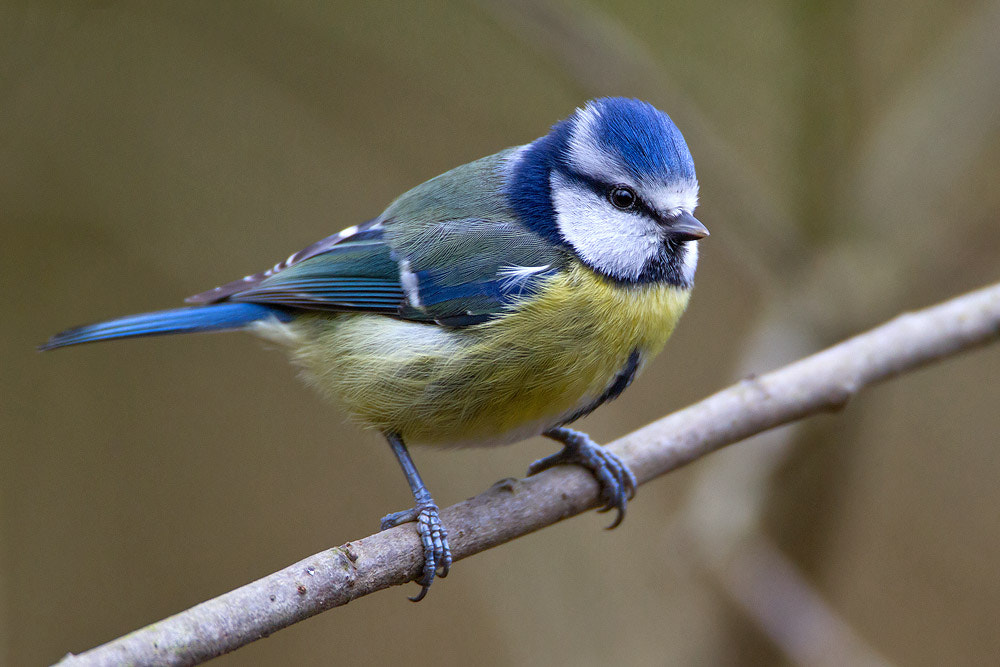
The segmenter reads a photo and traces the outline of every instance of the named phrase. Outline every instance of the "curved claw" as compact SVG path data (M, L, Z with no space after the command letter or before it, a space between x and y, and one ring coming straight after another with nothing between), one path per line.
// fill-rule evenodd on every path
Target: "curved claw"
M419 516L419 512L417 508L391 513L382 518L380 524L380 530L383 531L405 523L417 521Z
M452 557L446 531L441 521L437 505L431 502L420 503L414 508L390 514L382 519L381 528L383 530L410 522L416 522L424 553L424 563L421 576L415 581L423 588L416 596L409 598L412 602L418 602L425 597L435 577L439 576L443 578L448 575L452 561Z
M566 450L564 449L556 453L533 462L528 468L528 476L531 476L558 465L566 463L574 463L574 461L568 459L565 454Z
M627 501L635 496L637 481L631 470L615 455L594 442L585 434L566 428L556 428L544 433L549 437L564 443L564 449L550 456L536 461L529 466L529 476L559 464L570 463L579 464L591 471L599 485L604 504L598 511L607 512L613 509L617 510L617 517L606 529L613 529L622 523L626 512Z

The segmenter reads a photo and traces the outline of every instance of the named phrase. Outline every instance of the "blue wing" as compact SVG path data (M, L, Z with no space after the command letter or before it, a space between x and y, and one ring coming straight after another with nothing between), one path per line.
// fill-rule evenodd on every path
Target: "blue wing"
M266 283L272 287L272 297L278 300L280 291L270 279L280 274L289 279L290 288L296 275L303 280L321 280L325 273L318 266L330 266L331 277L343 276L349 278L352 270L360 270L362 276L374 273L376 278L392 281L392 267L381 261L383 230L376 220L370 220L362 225L348 229L320 240L293 254L285 260L266 270L189 297L184 301L197 304L209 304L229 300L248 300L237 299L237 295L245 295L263 287ZM330 255L310 269L303 272L305 262L314 258L321 258L325 255ZM365 269L366 259L369 255L373 261L371 268ZM312 284L313 289L318 289L320 285ZM262 300L268 298L262 293Z
M269 269L188 298L193 307L135 315L68 330L50 338L42 350L106 339L175 333L237 329L263 319L291 320L297 311L362 311L457 328L484 322L507 310L512 303L535 292L545 279L565 266L568 259L565 253L524 226L509 206L502 186L508 151L463 166L418 186L396 200L380 217L315 243Z
M511 303L534 292L546 277L560 269L567 260L563 252L522 225L495 184L502 181L496 171L504 153L463 166L428 182L403 195L378 218L315 243L267 271L256 274L189 298L189 302L206 304L227 301L261 304L274 307L309 310L374 312L411 320L458 327L484 322L504 311Z
M343 239L331 247L251 284L228 296L227 300L290 307L299 309L345 311L358 310L397 315L406 298L400 280L398 263L392 259L392 251L384 241L382 228L376 228L358 232Z
M421 243L393 244L394 237L381 226L361 230L283 268L251 276L188 299L196 303L240 302L306 310L374 312L412 320L459 327L486 321L503 310L511 301L531 294L542 279L556 270L558 262L545 245L512 223L476 220L462 220L439 223L435 234L421 237Z
M414 235L409 228L405 237L401 234L394 237L397 254L405 259L407 268L412 276L408 299L400 313L404 318L424 321L431 320L447 326L466 326L486 321L505 310L512 302L532 295L546 278L561 268L565 259L556 249L512 220L459 219L435 224L432 235Z

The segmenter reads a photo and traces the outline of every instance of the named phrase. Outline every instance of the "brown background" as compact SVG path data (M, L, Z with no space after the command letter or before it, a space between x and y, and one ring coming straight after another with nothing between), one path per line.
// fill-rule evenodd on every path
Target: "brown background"
M695 298L667 351L624 396L583 423L595 438L606 441L750 373L762 371L892 316L997 279L1000 250L1000 2L895 1L882 3L668 1L375 3L247 2L5 2L0 2L0 257L5 313L0 320L0 664L43 664L93 646L336 544L371 533L381 516L410 502L401 473L380 438L357 431L298 382L281 355L249 336L231 334L111 343L41 355L32 346L71 324L177 304L182 297L267 266L322 236L375 215L398 193L454 165L533 139L589 97L610 93L642 96L672 114L689 141L703 187L699 216L708 226ZM621 530L602 532L607 516L584 516L457 565L420 606L404 600L414 589L387 591L312 619L221 660L220 664L624 664L637 665L869 661L916 665L989 663L1000 654L999 347L941 364L866 393L844 411L760 442L740 445L643 488ZM416 452L417 462L440 503L450 504L513 474L554 447L535 440L493 451ZM814 635L794 622L813 617L792 602L810 591L831 616ZM784 552L791 571L760 556Z

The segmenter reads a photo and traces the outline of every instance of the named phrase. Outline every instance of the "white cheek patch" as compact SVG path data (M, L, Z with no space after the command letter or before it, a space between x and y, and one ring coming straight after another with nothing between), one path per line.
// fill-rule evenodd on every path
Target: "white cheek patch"
M661 231L656 223L648 218L619 210L585 186L572 182L555 170L551 176L551 188L559 231L585 263L605 274L620 279L637 279L649 261L656 257L662 243Z
M683 281L689 285L693 284L696 269L698 260L699 250L697 241L688 241L683 244L681 251L683 253L682 260L681 270Z

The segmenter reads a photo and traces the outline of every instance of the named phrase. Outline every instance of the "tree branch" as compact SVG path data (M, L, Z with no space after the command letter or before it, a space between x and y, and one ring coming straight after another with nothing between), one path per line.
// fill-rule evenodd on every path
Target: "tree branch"
M817 412L839 409L863 387L1000 338L1000 287L999 283L918 312L904 314L879 327L771 373L744 380L689 407L657 421L608 446L631 467L641 484L743 438ZM278 572L79 655L68 655L58 664L66 666L127 664L194 665L235 649L313 615L375 591L409 582L421 573L422 547L413 526L408 524L315 554ZM442 518L448 530L456 561L596 507L598 487L592 477L580 468L559 467L526 479L501 481L482 494L443 510Z

